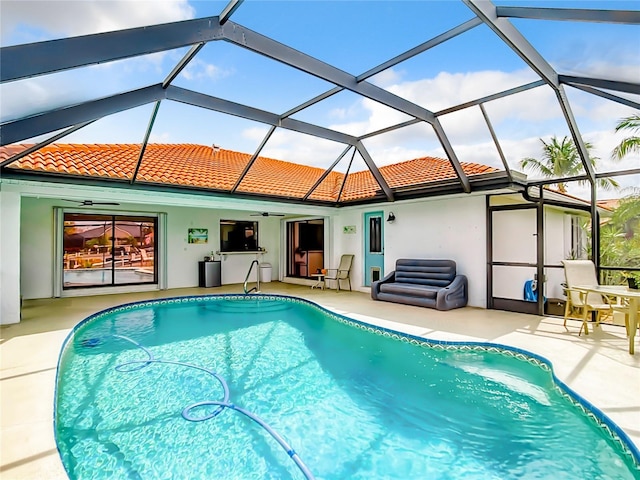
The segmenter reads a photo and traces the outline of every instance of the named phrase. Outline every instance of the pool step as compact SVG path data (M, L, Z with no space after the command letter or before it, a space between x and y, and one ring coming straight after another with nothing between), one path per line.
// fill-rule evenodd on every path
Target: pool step
M220 301L212 301L202 305L202 308L216 312L233 313L243 313L248 314L259 313L276 312L288 310L292 308L292 304L288 302L276 302L268 300L241 300L235 301L224 300Z

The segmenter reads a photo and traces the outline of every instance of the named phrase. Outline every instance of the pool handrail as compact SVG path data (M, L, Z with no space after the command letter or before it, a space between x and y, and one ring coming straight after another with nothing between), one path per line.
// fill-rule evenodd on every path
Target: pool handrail
M243 285L244 293L248 294L252 292L259 293L260 291L260 279L259 264L258 260L253 260L246 275L245 280ZM248 283L250 275L253 269L254 264L258 266L256 271L257 279L256 277L257 282L255 287L248 289Z

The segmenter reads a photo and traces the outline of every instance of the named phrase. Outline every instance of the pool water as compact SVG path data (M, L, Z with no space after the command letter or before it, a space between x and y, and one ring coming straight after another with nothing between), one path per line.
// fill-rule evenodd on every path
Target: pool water
M362 325L326 311L306 301L284 297L191 297L130 305L93 315L74 330L61 353L57 382L55 424L57 444L65 467L71 479L305 479L305 473L290 455L296 455L316 479L561 479L640 479L636 449L600 423L556 384L545 362L508 349L469 345L431 344ZM224 382L228 387L228 404L238 409L206 405L189 410L196 418L219 413L206 421L188 421L182 414L188 406L207 401L225 403ZM254 414L287 442L292 451L282 448L267 429L239 410Z

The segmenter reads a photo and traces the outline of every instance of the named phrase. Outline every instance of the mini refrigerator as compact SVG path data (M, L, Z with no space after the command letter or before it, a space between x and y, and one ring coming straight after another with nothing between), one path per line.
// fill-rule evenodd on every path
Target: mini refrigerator
M221 286L221 261L199 261L199 287L217 287Z

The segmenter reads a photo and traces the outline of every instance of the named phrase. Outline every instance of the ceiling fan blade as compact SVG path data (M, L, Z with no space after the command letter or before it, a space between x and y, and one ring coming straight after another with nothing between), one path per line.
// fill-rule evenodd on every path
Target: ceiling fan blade
M89 200L81 200L63 199L59 199L62 201L77 203L80 206L84 206L105 205L120 205L120 203L114 202L100 202Z
M264 212L260 212L258 213L250 214L250 216L260 216L264 217L275 216L285 216L284 214L274 213Z

